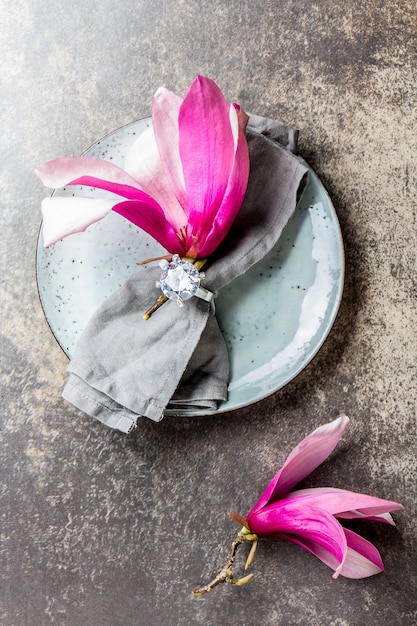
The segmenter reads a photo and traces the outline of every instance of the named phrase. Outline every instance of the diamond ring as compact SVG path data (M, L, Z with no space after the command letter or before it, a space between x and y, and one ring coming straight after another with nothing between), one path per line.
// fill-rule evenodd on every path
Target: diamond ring
M166 260L160 262L161 272L160 280L156 283L156 287L160 287L164 295L168 298L177 302L178 306L182 307L185 301L195 296L208 302L212 301L214 297L214 293L200 286L201 279L206 275L197 269L194 264L186 260L181 259L178 255L173 255L171 262Z

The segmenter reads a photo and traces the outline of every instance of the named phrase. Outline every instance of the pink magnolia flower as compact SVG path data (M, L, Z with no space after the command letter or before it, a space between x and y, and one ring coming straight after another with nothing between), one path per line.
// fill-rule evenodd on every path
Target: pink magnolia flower
M52 197L42 201L44 240L46 248L69 234L82 231L114 210L154 237L169 253L196 258L209 256L222 241L239 211L246 189L249 171L249 157L245 131L248 118L239 105L233 103L230 107L217 85L206 77L198 76L191 85L184 99L162 87L158 89L153 99L152 112L153 125L132 145L123 169L100 159L85 157L73 157L54 160L40 166L35 171L45 186L56 188L72 185L83 185L102 189L116 194L120 198Z
M363 578L383 571L384 567L378 550L369 542L354 532L343 527L340 523L339 519L367 519L395 525L389 512L403 508L401 504L367 495L333 488L314 488L289 491L324 461L333 450L349 424L349 419L344 415L334 421L317 429L303 440L291 453L282 467L274 477L258 501L248 514L245 523L247 530L259 537L278 538L290 541L299 545L315 555L334 570L333 578L337 578L340 574L349 578ZM235 519L240 517L232 514Z

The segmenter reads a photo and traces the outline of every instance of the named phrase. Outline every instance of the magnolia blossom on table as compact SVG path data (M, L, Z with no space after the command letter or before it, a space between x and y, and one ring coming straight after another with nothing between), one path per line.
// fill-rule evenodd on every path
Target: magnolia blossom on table
M364 494L328 487L291 490L323 462L334 449L349 424L348 417L342 416L332 422L318 428L303 440L291 453L280 470L276 474L258 501L245 518L235 513L229 513L232 518L243 525L233 545L229 560L218 576L207 586L193 592L199 594L208 592L220 583L242 584L249 581L251 576L235 581L232 567L237 546L247 540L254 542L247 564L251 562L258 538L282 539L295 543L312 553L334 570L333 577L364 578L381 572L384 568L380 554L374 545L353 531L342 526L339 520L367 519L394 525L390 512L404 508L401 504Z
M57 188L72 185L82 185L102 189L116 194L120 198L53 197L44 199L42 203L44 242L46 248L69 234L83 231L91 224L103 218L112 210L123 216L155 238L169 253L192 258L204 258L211 254L225 237L237 214L244 198L249 174L249 156L245 130L249 118L236 102L229 106L218 86L208 78L198 75L191 85L184 99L163 87L158 89L153 99L152 110L152 126L143 133L132 146L127 156L124 169L100 159L88 157L72 157L53 160L38 167L35 171L46 187Z

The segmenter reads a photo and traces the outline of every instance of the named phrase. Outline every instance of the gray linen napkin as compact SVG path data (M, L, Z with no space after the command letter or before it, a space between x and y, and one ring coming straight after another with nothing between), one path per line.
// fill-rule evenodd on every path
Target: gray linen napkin
M159 266L150 266L133 273L122 286L104 302L90 320L78 342L69 368L70 376L63 392L64 398L89 415L111 427L127 433L135 426L139 415L160 421L167 407L192 410L198 408L215 409L219 401L226 400L229 372L227 349L211 305L194 296L181 308L174 302L165 303L149 320L143 320L143 314L159 295L155 285L160 273ZM298 132L279 122L251 115L247 133L250 156L250 174L246 196L236 220L224 241L205 266L204 288L216 292L265 256L277 242L286 224L293 213L307 177L307 167L295 157Z

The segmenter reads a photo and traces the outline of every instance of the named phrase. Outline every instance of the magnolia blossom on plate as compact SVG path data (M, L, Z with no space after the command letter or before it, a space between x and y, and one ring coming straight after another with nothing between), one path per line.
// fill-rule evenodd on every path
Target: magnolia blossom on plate
M365 519L383 522L394 525L390 512L404 508L401 504L371 496L340 489L323 487L290 491L296 485L324 461L332 451L342 436L349 423L349 419L345 415L317 429L302 441L292 452L282 467L274 477L259 500L246 516L247 528L259 537L268 537L284 539L299 545L315 555L334 570L333 578L337 578L340 574L349 578L362 578L381 572L384 568L379 552L372 544L353 531L343 527L339 520L346 519Z
M198 75L191 85L184 99L163 87L158 89L153 99L152 110L152 126L143 133L132 146L127 156L124 169L100 159L88 157L74 157L57 159L39 166L35 171L46 187L57 188L72 185L82 185L105 190L117 196L102 198L72 197L53 197L44 199L42 203L44 242L46 248L69 234L83 231L91 224L101 219L112 210L123 216L155 238L169 253L194 258L205 258L214 251L224 238L237 215L245 194L249 172L249 155L245 133L248 117L236 102L229 106L218 86L208 78Z

